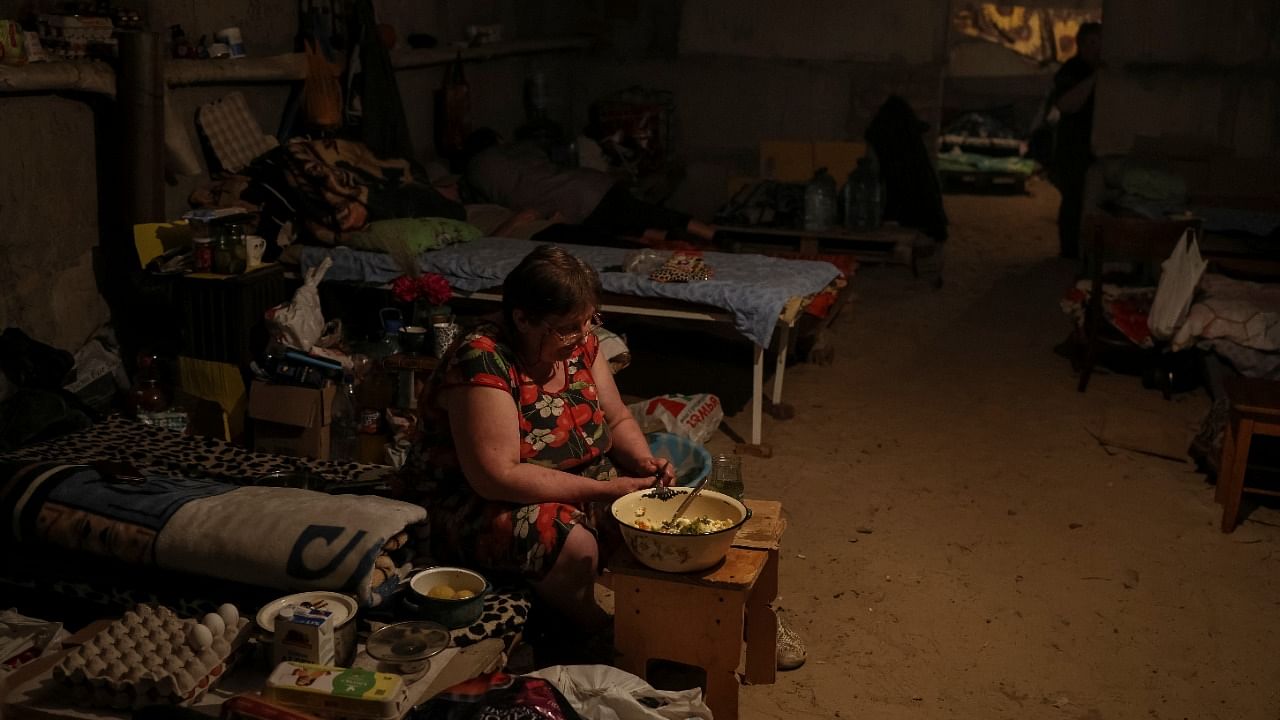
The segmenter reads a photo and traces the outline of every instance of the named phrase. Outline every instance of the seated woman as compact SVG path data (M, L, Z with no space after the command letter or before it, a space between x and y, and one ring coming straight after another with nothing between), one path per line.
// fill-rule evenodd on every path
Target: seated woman
M674 481L669 463L654 458L637 423L623 403L592 330L601 323L597 313L600 281L594 270L561 248L544 244L533 251L505 278L501 324L480 326L456 344L428 383L422 404L424 436L403 477L413 498L431 509L431 551L438 560L466 565L497 575L519 575L529 580L540 597L589 632L606 626L610 617L595 603L593 585L604 549L611 549L600 538L609 501L633 491Z

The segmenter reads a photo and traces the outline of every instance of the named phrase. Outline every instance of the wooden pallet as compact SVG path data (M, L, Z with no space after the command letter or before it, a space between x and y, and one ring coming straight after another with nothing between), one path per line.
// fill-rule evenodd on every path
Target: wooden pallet
M733 252L766 252L770 249L784 248L797 251L802 255L849 254L860 262L911 264L912 248L924 237L919 231L894 224L888 224L874 231L851 231L845 230L811 231L783 228L767 228L744 226L718 226L717 237Z
M1021 173L1005 172L955 171L948 170L939 172L943 193L997 194L1026 194L1027 175Z

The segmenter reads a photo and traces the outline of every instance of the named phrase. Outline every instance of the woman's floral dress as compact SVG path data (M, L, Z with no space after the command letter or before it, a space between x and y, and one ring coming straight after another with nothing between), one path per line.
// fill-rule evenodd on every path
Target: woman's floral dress
M499 573L539 579L550 569L573 525L580 524L595 532L585 509L564 503L547 502L529 505L487 500L476 494L460 469L446 411L439 402L443 389L462 386L492 387L510 393L519 412L520 460L603 480L617 475L606 455L612 443L591 371L599 347L597 338L590 333L566 361L566 384L559 392L547 392L519 369L514 348L506 342L497 325L484 325L464 337L429 380L421 405L423 435L402 476L408 499L421 503L429 510L431 555L438 561L466 565Z

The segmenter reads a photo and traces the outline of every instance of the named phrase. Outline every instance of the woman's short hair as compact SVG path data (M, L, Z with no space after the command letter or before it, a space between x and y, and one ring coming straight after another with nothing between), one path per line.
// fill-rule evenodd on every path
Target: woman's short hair
M548 317L569 315L598 305L601 288L599 276L591 266L556 245L541 245L528 254L507 276L503 285L503 315L509 327L514 328L514 310L521 309L531 322L538 322Z

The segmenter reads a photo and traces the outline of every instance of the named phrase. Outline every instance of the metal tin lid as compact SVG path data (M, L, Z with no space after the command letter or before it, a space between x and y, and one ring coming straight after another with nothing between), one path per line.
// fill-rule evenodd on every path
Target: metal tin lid
M408 621L388 625L372 633L366 642L366 651L373 659L396 663L411 662L425 660L445 650L450 645L451 637L448 629L439 623L428 621Z

